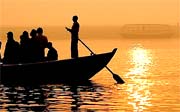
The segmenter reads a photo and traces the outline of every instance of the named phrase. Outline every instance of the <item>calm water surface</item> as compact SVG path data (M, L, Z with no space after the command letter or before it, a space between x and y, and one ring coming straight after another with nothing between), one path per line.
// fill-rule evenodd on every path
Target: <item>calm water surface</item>
M112 71L120 76L126 83L124 84L117 84L108 70L104 69L98 73L91 80L85 84L70 85L66 84L47 85L29 86L12 86L0 85L0 112L7 112L11 111L16 112L29 111L34 112L38 111L61 112L71 112L69 111L78 112L150 112L180 112L180 49L179 39L127 39L121 38L117 39L109 39L81 38L94 52L99 53L110 51L114 48L118 48L117 52L108 65L108 66ZM59 59L70 58L69 43L70 40L66 39L51 39L59 52ZM90 55L87 49L83 46L79 44L79 51L81 56ZM119 36L117 32L114 36Z

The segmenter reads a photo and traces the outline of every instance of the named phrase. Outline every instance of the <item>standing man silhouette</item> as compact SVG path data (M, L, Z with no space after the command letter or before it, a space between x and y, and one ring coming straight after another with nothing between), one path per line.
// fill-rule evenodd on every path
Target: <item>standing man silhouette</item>
M78 38L79 38L78 34L80 25L79 24L77 21L78 21L78 15L77 17L76 15L72 17L73 24L71 28L65 27L67 31L69 31L71 34L71 58L78 58Z

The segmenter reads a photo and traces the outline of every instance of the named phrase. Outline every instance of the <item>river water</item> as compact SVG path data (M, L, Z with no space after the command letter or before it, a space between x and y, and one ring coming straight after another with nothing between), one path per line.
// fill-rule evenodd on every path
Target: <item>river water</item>
M108 66L113 72L121 77L126 82L123 84L116 84L116 81L112 78L112 74L105 68L96 74L89 82L75 85L61 84L49 85L51 84L32 86L21 86L15 85L8 86L1 84L0 87L0 112L7 112L11 111L16 112L26 112L24 111L39 112L85 112L179 112L180 110L180 42L178 38L147 38L133 39L121 38L117 30L112 33L107 33L89 31L97 34L91 34L92 38L85 38L86 33L82 33L82 41L88 45L95 53L99 53L112 51L114 48L118 48L117 52L109 63ZM52 41L59 54L59 59L63 59L70 58L70 38L68 33L63 32L60 36L64 39L47 37ZM79 43L79 50L80 56L90 55L89 51L84 46ZM3 42L5 42L5 36L1 34ZM2 46L2 55L4 46Z

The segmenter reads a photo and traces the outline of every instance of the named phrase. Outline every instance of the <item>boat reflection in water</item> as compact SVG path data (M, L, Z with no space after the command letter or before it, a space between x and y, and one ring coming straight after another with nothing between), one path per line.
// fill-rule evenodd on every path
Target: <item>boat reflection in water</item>
M93 101L103 100L103 96L100 91L104 91L102 87L98 84L97 84L90 81L89 82L81 84L74 84L70 85L66 84L51 85L31 86L17 86L6 87L2 85L1 84L0 91L1 89L0 100L1 104L0 109L2 111L36 111L40 112L59 111L70 111L79 111L82 104L81 110L90 111L92 111L87 107L90 106L90 102Z
M150 69L153 64L152 60L153 60L151 55L151 51L148 50L144 48L140 45L136 45L136 46L132 48L129 52L130 58L130 62L131 67L126 75L126 77L130 78L129 82L130 81L133 81L127 84L127 91L129 95L128 96L128 103L132 105L134 112L143 112L146 107L148 107L152 106L151 101L151 93L149 89L152 85L152 84L153 83L149 82L148 78L151 74L150 73L149 67Z

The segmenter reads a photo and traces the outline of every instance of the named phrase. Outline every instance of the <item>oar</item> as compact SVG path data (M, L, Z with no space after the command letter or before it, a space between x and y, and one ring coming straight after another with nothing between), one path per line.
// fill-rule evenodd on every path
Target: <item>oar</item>
M105 68L113 75L114 81L115 79L118 84L122 84L125 83L121 77L120 79L120 76L112 72L113 71L109 69L111 68L108 68L106 65ZM96 54L80 39L77 39L89 50L92 54Z

